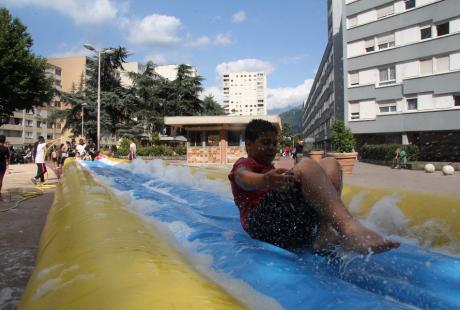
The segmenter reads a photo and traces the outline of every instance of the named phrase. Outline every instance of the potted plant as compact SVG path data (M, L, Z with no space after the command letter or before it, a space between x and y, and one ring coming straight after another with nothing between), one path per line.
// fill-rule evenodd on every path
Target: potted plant
M335 149L335 152L328 152L326 156L336 158L342 166L344 176L345 175L351 175L355 163L357 158L357 152L354 151L355 141L352 133L350 129L346 127L343 121L339 120L335 120L332 127L332 131L331 140Z
M324 154L325 154L324 150L322 150L318 148L312 148L307 152L307 156L311 159L315 160L316 161L320 161L323 157L324 159Z

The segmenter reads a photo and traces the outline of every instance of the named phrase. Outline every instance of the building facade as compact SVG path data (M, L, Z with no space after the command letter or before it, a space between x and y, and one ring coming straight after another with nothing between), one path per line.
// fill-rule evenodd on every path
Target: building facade
M175 132L179 129L186 132L187 140L187 164L232 164L242 157L247 156L244 141L244 131L248 123L256 117L249 116L179 116L177 117L165 117L164 121L165 125L171 128L172 136L175 137ZM257 117L273 123L279 131L281 128L281 121L278 115L266 115Z
M155 72L157 73L161 76L171 81L175 80L177 77L177 73L178 65L165 65L161 66L155 66ZM192 77L196 77L197 75L197 69L189 64L190 68L191 66L190 75Z
M305 137L314 142L328 139L328 125L332 118L343 119L358 140L358 150L364 144L392 143L413 144L419 146L422 157L436 158L436 153L443 154L444 158L460 158L460 41L460 6L458 0L328 0L329 41L308 99L304 105L303 125ZM334 45L338 46L339 37L342 41L342 57L338 57ZM334 111L327 110L331 104ZM344 78L340 82L340 72Z
M134 73L141 74L145 72L146 68L146 66L141 64L138 62L126 62L128 63L123 63L123 70L119 69L121 85L125 87L129 87L133 85L133 80L129 77L129 73Z
M353 1L347 0L343 11L344 43L345 97L345 116L349 126L361 143L415 143L422 149L422 153L431 151L446 152L453 148L458 148L460 137L460 4L458 0L363 0Z
M342 0L328 0L328 42L324 52L308 97L303 106L302 124L304 137L308 143L312 143L321 148L330 149L330 144L331 126L334 119L344 120L344 104L343 73L342 59L343 51L343 39L341 23L342 17Z
M267 113L266 86L267 88L266 76L264 72L238 72L236 73L228 73L223 75L223 105L225 112L229 115L238 115L242 116L253 115L266 115Z
M84 84L86 80L87 74L88 56L70 56L68 57L50 58L47 60L49 64L57 66L61 68L61 83L62 91L67 92L72 92L79 89L84 89L85 85Z
M14 146L20 146L34 143L40 135L49 140L59 139L62 135L61 124L52 123L47 121L47 118L52 111L56 109L60 109L60 100L58 95L55 95L51 102L45 104L41 107L35 107L34 110L20 110L13 112L13 116L8 123L0 127L0 134L5 135L9 143ZM50 64L49 63L46 71L46 75L53 78L53 86L57 91L61 91L61 75L62 71L60 67Z

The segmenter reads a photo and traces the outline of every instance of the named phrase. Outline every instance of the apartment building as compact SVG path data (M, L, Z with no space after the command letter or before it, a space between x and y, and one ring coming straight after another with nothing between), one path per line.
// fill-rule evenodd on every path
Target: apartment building
M84 85L80 85L86 81L88 60L88 56L70 56L68 57L50 58L46 61L50 64L57 66L61 68L61 83L62 91L67 92L71 92L79 89L80 88L84 88Z
M159 74L161 76L171 81L175 80L177 77L177 73L178 65L164 65L162 66L156 66L155 68L155 72ZM191 66L190 75L192 77L196 77L197 75L197 70L195 67Z
M446 149L458 147L460 139L460 1L454 0L346 0L343 11L344 43L343 47L344 59L343 66L345 73L345 117L349 126L361 143L382 143L393 142L406 144L413 143L426 150L430 148Z
M125 87L129 87L133 85L133 80L129 77L129 73L134 73L141 74L145 72L146 68L146 66L141 64L138 62L129 62L123 64L123 70L119 69L121 85Z
M20 110L13 112L13 116L8 123L0 127L0 134L5 135L9 143L14 146L21 146L27 144L33 144L39 136L43 136L48 140L58 139L62 136L61 124L58 124L47 122L47 118L50 112L61 107L59 97L57 94L51 102L47 103L41 107L37 107L32 111ZM54 81L54 88L59 91L61 90L61 75L62 71L60 67L50 64L49 63L46 72L47 76L52 77Z
M329 0L327 4L328 10L328 42L324 52L308 97L303 106L302 124L303 130L303 134L307 142L313 143L318 147L329 149L330 145L331 126L334 119L344 120L344 110L343 67L342 63L343 49L343 40L341 23L342 19L342 0Z
M223 74L223 108L228 115L238 115L242 116L251 115L267 115L266 86L266 76L264 72L239 72L235 73Z

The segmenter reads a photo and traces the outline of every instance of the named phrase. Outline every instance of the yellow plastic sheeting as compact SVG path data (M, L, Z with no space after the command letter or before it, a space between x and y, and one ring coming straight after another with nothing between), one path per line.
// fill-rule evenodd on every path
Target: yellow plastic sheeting
M400 235L417 239L426 246L445 247L456 253L460 253L460 196L443 195L439 194L400 191L387 189L371 188L360 186L344 186L342 197L345 204L360 218L367 217L373 208L379 204L383 205L382 211L392 212L390 209L393 204L395 208L399 209L404 217L405 222L399 233ZM383 202L386 198L387 202Z
M104 187L96 183L88 172L73 161L68 160L66 164L64 177L56 191L54 204L48 216L46 225L42 233L36 267L20 303L20 309L211 309L238 309L243 307L219 287L201 276L187 265L178 252L155 234L152 227L126 208Z

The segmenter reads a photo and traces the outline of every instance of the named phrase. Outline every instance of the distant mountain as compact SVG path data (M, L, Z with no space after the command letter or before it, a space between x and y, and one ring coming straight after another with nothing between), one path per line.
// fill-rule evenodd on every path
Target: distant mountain
M302 108L302 104L297 104L299 105L292 105L281 108L269 109L267 112L267 114L272 115L279 115L283 113L284 112L289 111L293 109L300 108L300 109Z
M282 126L288 125L289 131L288 133L293 134L301 134L302 132L302 107L295 107L297 108L293 108L290 110L279 114L279 116L281 120Z

